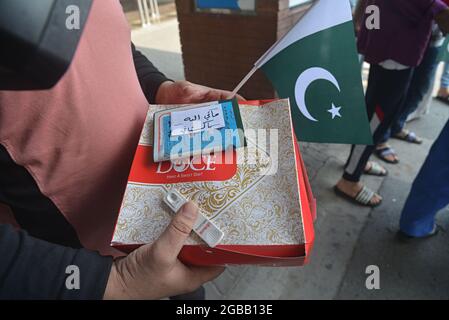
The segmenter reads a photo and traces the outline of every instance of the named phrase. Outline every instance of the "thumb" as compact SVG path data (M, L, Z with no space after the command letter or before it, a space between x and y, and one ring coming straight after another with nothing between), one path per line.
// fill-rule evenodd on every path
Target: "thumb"
M161 236L153 243L152 248L154 256L157 262L166 265L172 265L176 260L186 240L189 236L198 216L198 207L191 201L183 205Z

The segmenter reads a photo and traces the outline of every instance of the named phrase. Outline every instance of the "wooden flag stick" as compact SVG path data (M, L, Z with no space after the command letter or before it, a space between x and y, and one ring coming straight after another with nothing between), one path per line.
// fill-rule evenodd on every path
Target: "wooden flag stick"
M243 86L251 77L257 70L258 69L255 65L250 72L246 75L236 87L233 91L231 97L232 98L234 98L238 92Z
M232 94L232 98L234 98L237 93L256 71L258 69L265 63L264 59L287 37L292 30L294 28L292 28L274 43L262 56L258 59L253 68L242 80L233 91ZM296 23L297 25L303 18L319 1L315 0L314 1L307 10Z

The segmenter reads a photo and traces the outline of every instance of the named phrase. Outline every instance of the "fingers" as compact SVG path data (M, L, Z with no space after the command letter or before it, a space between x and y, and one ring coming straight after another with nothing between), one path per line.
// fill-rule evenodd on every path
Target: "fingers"
M236 94L237 99L240 101L245 101L248 99L246 99L242 96L238 94Z
M233 94L231 91L215 89L210 89L209 94L213 96L214 98L211 100L226 100L224 99L230 100L228 99L233 99L234 97L241 101L246 101L246 99L240 95L238 94L233 95Z
M206 87L202 87L202 90L198 90L196 96L195 96L199 101L197 102L203 102L214 101L225 100L234 98L232 92L224 90L210 88ZM237 97L239 99L241 98L238 94Z
M214 101L225 100L230 94L225 91L209 88L205 88L204 92L198 96L201 101L198 102L205 102Z
M246 99L240 95L238 94L233 95L232 92L228 91L223 91L224 99L229 99L227 100L235 98L239 101L246 101Z
M179 211L175 216L169 225L160 237L152 246L152 250L156 261L161 264L167 266L174 264L186 240L189 236L196 221L198 214L198 207L192 202L187 202Z
M217 96L217 100L233 99L235 97L239 100L245 100L244 98L237 94L235 95L230 91L215 89L210 90L214 93L211 93Z
M235 97L239 100L246 100L240 95L233 95L231 91L216 89L200 85L195 84L188 82L182 83L184 89L183 94L185 95L184 98L188 101L185 103L197 103L214 101L221 100L231 99Z

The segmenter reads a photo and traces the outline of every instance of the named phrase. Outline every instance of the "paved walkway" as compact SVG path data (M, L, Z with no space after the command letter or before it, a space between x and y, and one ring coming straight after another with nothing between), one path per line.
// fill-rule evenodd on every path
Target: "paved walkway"
M315 196L318 200L318 219L316 223L316 240L310 264L301 268L232 267L212 283L207 284L207 297L212 299L386 299L449 298L449 234L445 231L434 238L423 242L407 244L397 243L394 239L401 209L413 180L433 142L449 116L449 107L433 101L431 113L423 118L412 122L409 127L425 139L422 145L410 145L400 141L390 141L402 160L399 165L387 165L390 174L387 178L365 177L363 181L371 188L380 192L384 197L384 204L373 210L352 205L334 195L332 187L341 175L342 168L350 148L345 145L311 144L302 143L301 146ZM176 21L171 21L150 29L134 31L133 40L153 62L174 79L183 79L181 51ZM380 290L367 290L365 286L366 275L365 270L368 265L377 265L380 269ZM449 225L449 209L440 215L440 223L446 230Z

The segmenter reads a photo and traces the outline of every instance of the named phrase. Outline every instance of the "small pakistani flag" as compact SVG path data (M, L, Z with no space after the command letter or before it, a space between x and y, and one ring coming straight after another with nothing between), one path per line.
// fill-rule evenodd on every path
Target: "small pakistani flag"
M359 60L357 54L351 8L348 0L317 0L295 26L256 62L255 68L262 69L273 84L281 98L290 98L295 131L299 140L313 142L367 144L372 144L372 136L367 115L362 83Z
M449 36L448 36L445 41L443 45L440 50L441 50L440 52L439 61L443 61L444 62L449 63Z

